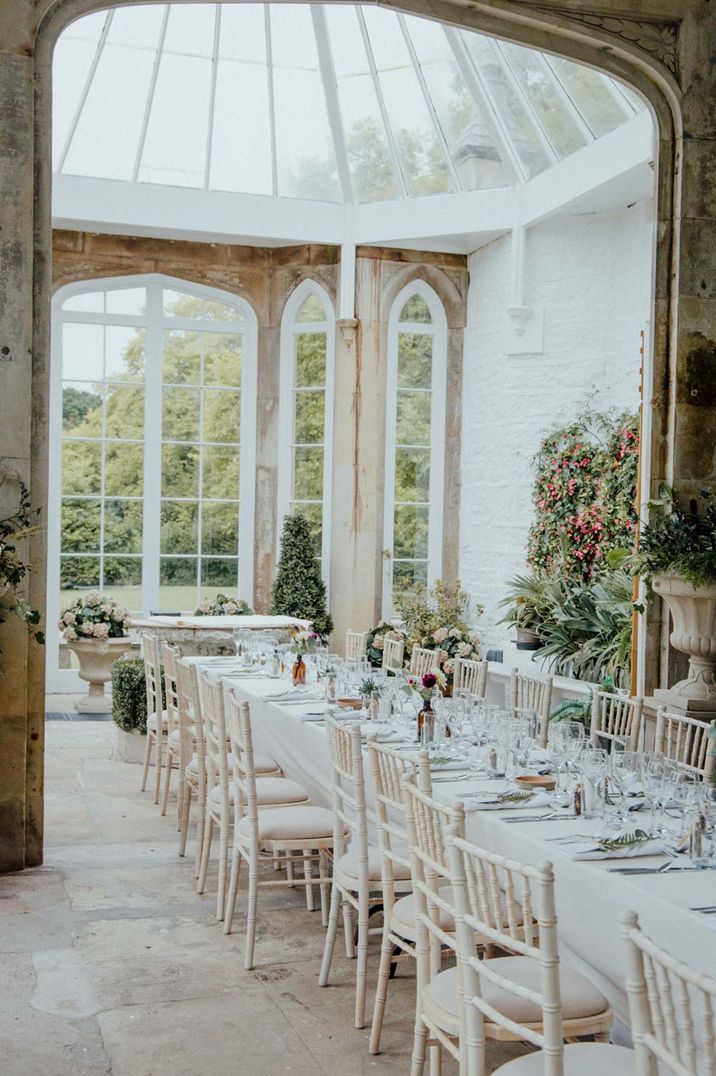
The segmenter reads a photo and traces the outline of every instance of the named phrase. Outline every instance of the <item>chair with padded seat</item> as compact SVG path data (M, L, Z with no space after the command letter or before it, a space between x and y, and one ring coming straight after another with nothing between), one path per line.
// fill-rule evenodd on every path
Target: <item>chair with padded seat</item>
M487 683L488 662L484 659L474 659L464 658L457 656L455 660L453 674L453 695L457 697L458 691L465 691L474 697L484 699L486 695Z
M206 750L201 715L195 664L180 658L176 664L178 699L179 728L182 739L182 762L187 761L180 769L180 827L179 856L185 856L190 820L191 805L195 798L197 805L195 835L195 877L199 878L205 822L207 785Z
M409 672L411 676L419 678L428 673L433 673L437 672L439 668L438 655L438 650L415 646L412 650L410 659Z
M419 790L413 781L403 783L417 916L418 998L411 1076L422 1076L427 1048L445 1049L461 1064L461 1071L479 1072L484 1040L536 1042L536 1037L545 1035L544 1020L561 998L561 1034L568 1038L592 1036L599 1040L607 1039L614 1017L607 999L582 975L558 964L552 870L523 866L470 844L464 838L465 812L462 803L447 807ZM440 944L456 951L457 966L443 970L433 955ZM547 1008L543 1011L540 992L543 963L553 977ZM468 879L460 896L456 891L457 851ZM457 930L452 935L441 927L436 909L454 918ZM462 979L467 961L469 990ZM444 841L446 857L440 851ZM481 977L476 986L477 968ZM541 890L535 897L534 885Z
M161 664L158 637L144 632L142 639L147 709L147 733L142 778L141 791L145 791L147 783L152 751L154 747L155 776L154 803L158 804L160 800L163 753L166 738L167 716L163 701Z
M347 629L346 636L345 657L347 661L355 661L364 657L366 653L367 632L357 632Z
M220 680L216 680L208 670L201 668L198 672L199 701L204 725L207 767L207 790L201 865L197 888L198 893L203 893L206 885L214 828L219 827L219 872L216 915L219 920L223 920L227 882L227 864L229 853L229 833L233 820L232 808L237 797L237 786L232 774L233 762L225 715L223 686ZM258 804L262 807L309 803L309 797L305 788L297 782L278 776L260 776L255 781Z
M710 725L704 721L684 715L668 712L664 707L660 707L657 712L654 751L677 763L682 767L709 781L712 778L716 759L711 751Z
M240 879L241 862L245 862L248 868L248 883L245 950L245 967L249 970L254 967L255 939L259 888L305 885L307 907L313 911L313 862L318 861L320 897L323 924L327 923L328 896L330 882L329 855L334 843L333 812L307 802L260 807L254 759L250 707L232 692L228 697L228 722L235 793L233 800L233 842L230 881L225 909L224 932L231 933ZM286 878L259 879L259 869L262 863L276 863L280 855L286 856L287 866L295 857L303 861L304 879L299 879L287 874Z
M397 675L402 672L404 657L405 643L403 639L392 639L385 636L384 640L381 667L388 674L393 673Z
M179 650L163 640L160 645L166 706L166 748L163 760L164 775L161 802L161 814L165 815L167 810L172 774L177 771L179 775L177 797L178 801L177 814L177 829L181 830L181 797L183 785L183 772L193 752L187 753L189 745L183 740L179 712L179 695L177 679L177 663L180 656Z
M333 777L332 792L334 827L333 883L329 920L319 981L320 986L328 985L340 911L342 906L346 951L348 958L357 956L356 971L355 1023L357 1029L365 1026L366 993L370 907L383 902L382 883L383 872L380 852L369 845L368 836L362 745L360 727L353 724L348 726L329 718L327 722ZM393 887L406 891L410 889L410 865L396 866ZM357 913L357 953L353 938L353 912Z
M507 696L506 700L507 708L517 715L521 712L528 711L533 712L537 715L538 723L537 733L540 746L545 747L547 744L553 686L553 680L551 676L544 677L532 676L521 674L518 668L514 668L511 673L510 681L506 686Z
M639 748L643 725L643 699L601 690L594 690L592 700L592 710L590 730L590 738L593 746L611 749L626 749L635 751Z

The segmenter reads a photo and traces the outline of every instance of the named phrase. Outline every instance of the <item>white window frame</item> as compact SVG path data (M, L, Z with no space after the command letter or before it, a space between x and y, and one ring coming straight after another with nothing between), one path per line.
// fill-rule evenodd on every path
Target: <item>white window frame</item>
M62 384L62 327L65 322L124 325L145 329L145 401L142 572L143 616L159 602L159 576L161 468L151 465L161 458L162 433L163 333L166 328L197 328L197 320L165 317L162 308L163 287L229 305L242 312L242 323L206 320L206 329L227 330L242 335L241 416L239 499L238 594L249 602L253 601L258 322L252 306L238 295L168 275L151 273L116 277L84 279L59 288L52 298L52 313L49 427L50 462L48 511L47 630L47 691L72 692L85 689L75 670L59 669L59 615L61 528ZM64 303L73 296L98 291L120 291L140 287L148 289L145 315L105 314L62 310Z
M430 336L433 342L431 370L431 421L428 544L428 588L442 575L446 392L447 368L447 320L443 304L436 292L423 280L414 280L404 287L396 297L391 308L388 325L384 499L382 617L389 621L394 614L393 601L393 566L396 452L397 446L396 430L398 393L398 341L400 332L417 333ZM417 295L426 302L432 319L431 323L400 322L400 315L407 301Z
M323 492L322 505L322 535L321 558L322 576L328 592L330 582L333 461L333 441L336 327L334 305L327 291L313 279L307 278L297 286L286 302L281 320L280 337L279 424L277 498L277 521L280 547L283 519L291 510L293 489L295 412L294 405L295 369L295 337L300 334L326 332L326 355ZM297 322L296 317L305 300L312 294L319 298L326 312L325 320L320 322Z

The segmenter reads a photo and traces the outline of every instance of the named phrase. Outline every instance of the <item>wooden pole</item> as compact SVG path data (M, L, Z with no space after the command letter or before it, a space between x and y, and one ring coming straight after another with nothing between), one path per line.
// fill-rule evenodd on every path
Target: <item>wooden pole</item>
M639 456L636 485L635 503L636 513L636 523L634 531L634 550L638 549L640 529L641 495L642 456L643 448L643 408L645 353L645 332L642 328L640 335L640 379L638 425L639 449ZM637 690L637 671L639 614L634 607L632 614L632 629L630 663L630 695L635 697ZM636 604L639 594L639 579L636 575L633 582L632 602Z

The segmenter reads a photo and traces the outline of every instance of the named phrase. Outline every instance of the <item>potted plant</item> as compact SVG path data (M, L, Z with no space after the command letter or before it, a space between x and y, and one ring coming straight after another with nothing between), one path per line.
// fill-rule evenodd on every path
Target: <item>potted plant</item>
M515 628L517 637L516 642L517 649L533 651L542 648L543 642L539 633L546 604L546 578L539 575L518 575L508 582L509 593L498 605L507 610L506 615L499 621Z
M716 506L709 488L701 489L702 511L693 498L686 509L677 504L670 488L662 484L657 501L650 502L651 518L642 528L639 549L630 556L625 550L616 550L613 559L626 558L634 569L666 603L672 618L671 644L689 657L689 675L668 690L657 689L654 696L667 703L688 710L716 711Z
M147 703L144 661L140 658L119 658L113 662L111 670L112 696L112 717L117 729L117 751L120 758L129 763L142 763L145 755L145 739L147 727Z
M437 651L437 665L445 681L443 687L446 695L451 695L456 658L475 660L479 659L479 646L477 634L469 629L465 620L467 614L469 599L458 581L452 584L437 580L431 592L427 592L424 587L417 586L397 597L396 603L405 625L407 659L415 646ZM472 611L478 617L483 611L482 606L475 605Z
M59 621L59 627L68 646L76 655L80 664L79 677L89 684L88 693L75 704L77 711L92 713L108 713L111 709L111 703L104 693L104 686L111 678L111 665L117 658L125 656L133 646L127 632L130 622L129 613L112 598L101 595L95 590L82 595L73 605L62 610Z

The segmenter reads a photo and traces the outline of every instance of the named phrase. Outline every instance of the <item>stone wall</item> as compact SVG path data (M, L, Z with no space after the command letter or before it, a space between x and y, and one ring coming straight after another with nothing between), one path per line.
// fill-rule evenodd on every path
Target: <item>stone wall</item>
M543 350L534 354L508 354L514 336L506 310L511 301L512 271L511 237L505 237L476 252L470 259L470 285L464 359L460 577L467 591L486 607L481 626L488 641L505 648L505 660L512 660L511 632L496 623L501 614L496 605L505 594L505 581L525 569L526 540L531 518L532 460L544 433L554 424L568 421L587 405L596 410L637 408L639 403L640 331L649 325L652 270L653 206L646 202L612 215L589 215L544 222L528 231L525 255L525 304L544 317Z

